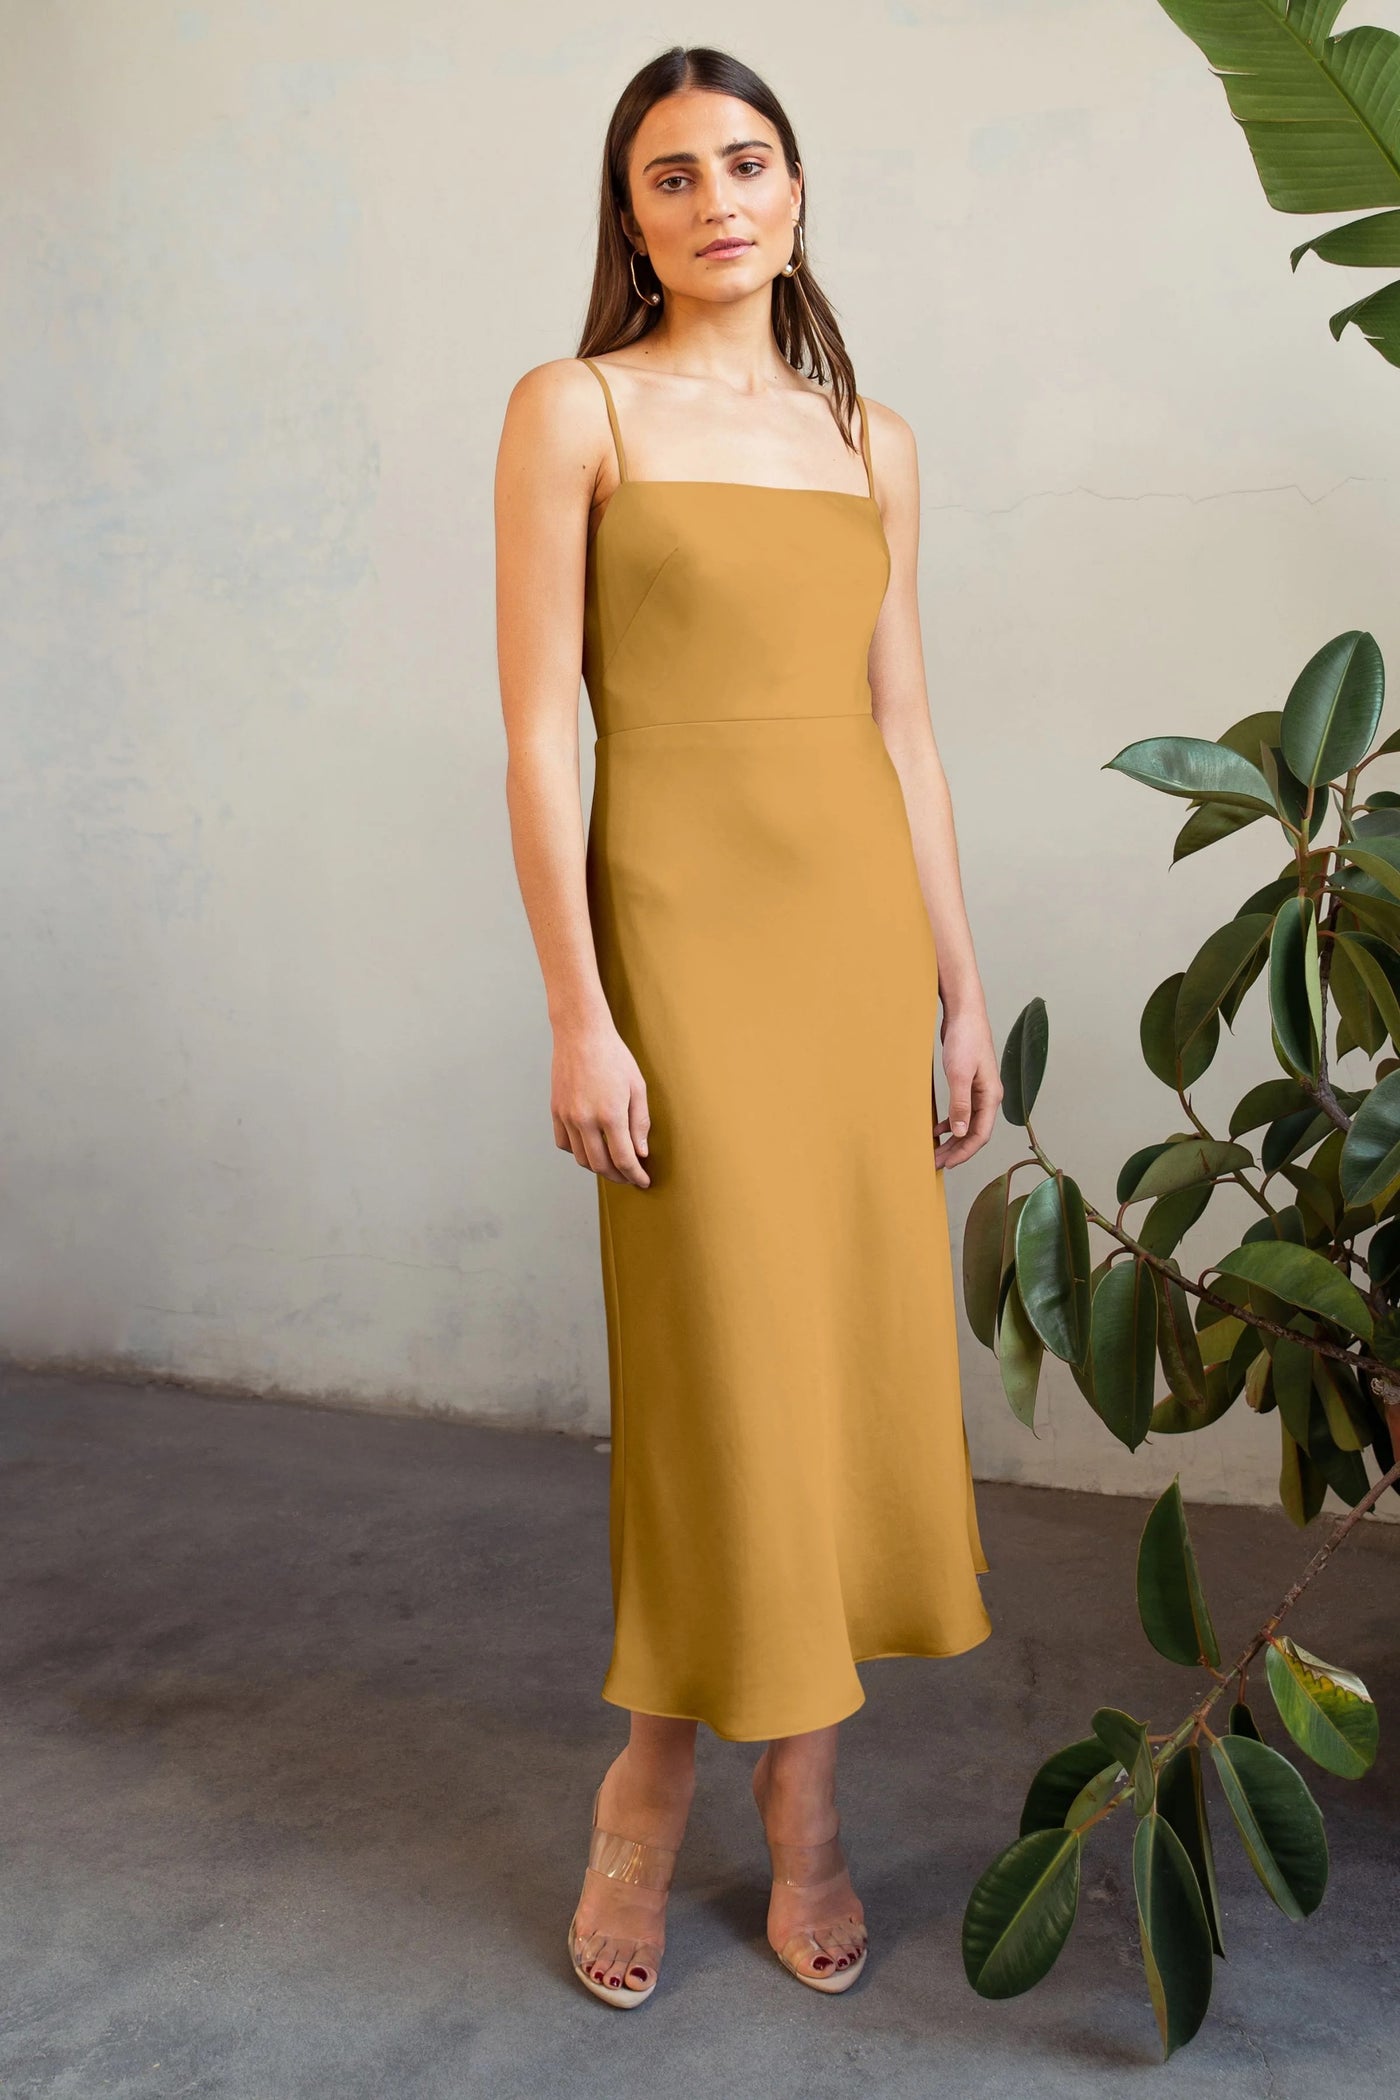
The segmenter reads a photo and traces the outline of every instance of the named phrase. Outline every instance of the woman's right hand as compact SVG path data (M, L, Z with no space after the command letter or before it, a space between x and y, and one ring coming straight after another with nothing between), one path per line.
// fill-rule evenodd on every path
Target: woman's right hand
M607 1179L649 1188L651 1180L642 1162L648 1149L649 1117L645 1081L634 1057L610 1021L555 1029L551 1087L551 1105L557 1147L571 1152L578 1163Z

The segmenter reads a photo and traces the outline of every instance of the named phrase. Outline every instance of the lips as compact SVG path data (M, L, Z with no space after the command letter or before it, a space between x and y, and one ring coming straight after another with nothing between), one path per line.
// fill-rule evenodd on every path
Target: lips
M738 253L753 245L752 241L737 239L716 241L700 251L701 256L722 255Z

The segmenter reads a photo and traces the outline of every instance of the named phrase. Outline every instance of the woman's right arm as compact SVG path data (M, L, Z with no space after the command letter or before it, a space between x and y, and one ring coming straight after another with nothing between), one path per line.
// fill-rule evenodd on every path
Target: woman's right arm
M587 534L590 509L611 438L598 380L578 360L562 359L534 368L517 383L509 399L498 454L495 489L498 667L508 749L506 786L513 854L520 889L542 971L554 1043L550 1098L556 1142L582 1165L610 1180L651 1185L644 1165L649 1121L644 1077L614 1024L601 983L587 900L578 730Z

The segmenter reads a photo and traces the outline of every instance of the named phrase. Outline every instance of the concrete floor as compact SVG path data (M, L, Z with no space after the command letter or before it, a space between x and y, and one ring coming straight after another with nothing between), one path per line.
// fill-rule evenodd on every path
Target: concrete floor
M1125 1820L1098 1834L1069 1948L1038 1990L1002 2004L979 2000L962 1976L958 1932L968 1888L1014 1832L1030 1771L1107 1701L1168 1723L1197 1679L1154 1656L1136 1630L1132 1570L1145 1503L981 1485L993 1640L952 1661L889 1659L862 1666L868 1702L844 1727L843 1828L874 1936L867 1975L843 1998L808 1993L780 1969L764 1941L764 1852L746 1781L755 1750L700 1733L700 1787L672 1899L666 1964L653 2001L631 2015L595 2003L570 1976L563 1939L580 1878L591 1791L625 1724L597 1694L607 1656L606 1461L589 1441L11 1373L3 1382L0 1458L0 2089L8 2100L426 2100L658 2095L710 2100L1173 2094L1188 2090L1297 2100L1393 2093L1400 2064L1396 1953L1400 1690L1393 1638L1400 1532L1378 1527L1354 1541L1294 1616L1305 1645L1362 1673L1381 1704L1383 1749L1373 1774L1354 1785L1308 1770L1328 1822L1334 1876L1321 1910L1295 1927L1268 1903L1215 1802L1227 1946L1206 2028L1163 2068L1137 1946ZM1312 1549L1280 1515L1203 1507L1190 1516L1223 1644L1234 1653Z

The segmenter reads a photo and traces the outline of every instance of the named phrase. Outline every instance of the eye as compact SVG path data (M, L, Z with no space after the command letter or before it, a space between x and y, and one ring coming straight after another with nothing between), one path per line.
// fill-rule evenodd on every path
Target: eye
M746 168L751 168L758 172L764 172L766 164L760 160L749 159L736 164L736 171Z
M677 172L662 178L656 185L657 189L664 192L671 183L683 183L689 179L681 173Z

